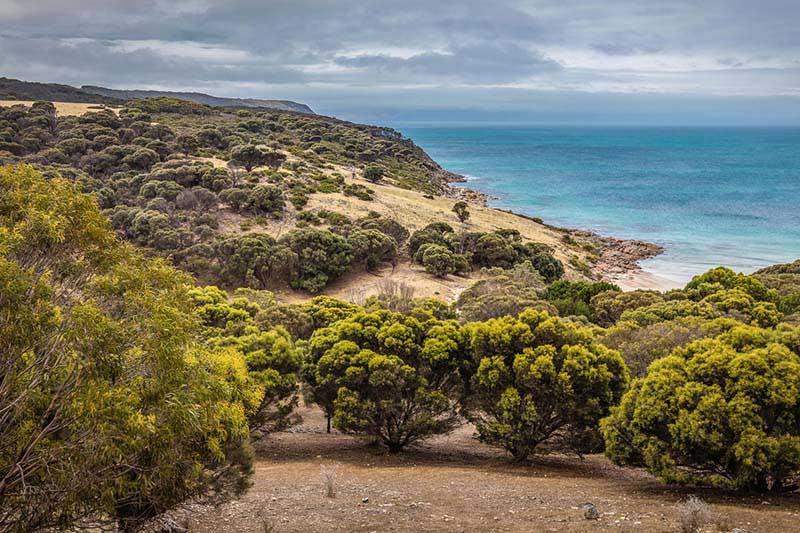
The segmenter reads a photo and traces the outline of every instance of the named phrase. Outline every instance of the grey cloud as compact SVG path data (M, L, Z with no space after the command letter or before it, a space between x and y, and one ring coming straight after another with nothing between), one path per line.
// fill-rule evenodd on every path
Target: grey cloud
M800 94L797 66L800 57L799 2L795 0L603 0L463 0L456 2L419 0L35 0L1 0L0 5L0 75L43 81L135 87L152 86L215 91L220 94L304 99L316 109L334 92L341 110L346 100L363 103L365 94L382 94L389 89L402 91L409 103L434 94L419 88L437 86L436 101L466 99L465 87L481 91L480 106L498 109L505 94L498 87L527 84L556 93L576 90L663 93L782 95ZM637 56L651 54L686 59L681 65L701 64L718 70L703 72L689 68L637 67ZM232 51L201 58L180 51L188 45ZM599 57L594 65L569 66L575 57ZM125 48L128 40L146 44ZM515 98L516 105L534 105Z
M485 43L458 47L447 53L424 53L405 58L382 55L362 55L350 58L337 58L337 63L344 66L366 69L381 75L400 76L414 75L426 80L443 81L448 80L461 83L498 84L524 80L542 73L555 71L562 68L557 62L537 52L527 50L513 44Z

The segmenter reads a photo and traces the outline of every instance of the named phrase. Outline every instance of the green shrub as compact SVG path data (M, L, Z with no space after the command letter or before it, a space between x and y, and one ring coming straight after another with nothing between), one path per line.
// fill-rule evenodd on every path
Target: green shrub
M147 259L116 239L92 196L80 194L64 179L47 180L29 167L0 168L0 324L2 383L0 398L3 426L0 436L1 507L0 526L13 531L72 528L84 520L114 520L121 530L135 530L145 521L185 501L240 493L246 488L252 462L245 411L253 391L243 359L236 351L210 349L196 339L197 327L189 294L191 280L160 261Z
M329 231L310 228L294 229L281 238L280 242L289 248L297 257L297 266L296 275L291 282L293 287L313 293L321 291L329 281L336 278L345 272L349 267L353 258L352 247L344 238Z
M307 372L315 401L332 417L334 425L342 431L374 438L394 452L427 437L448 432L458 423L456 400L461 390L459 369L462 365L464 343L459 327L455 322L430 319L423 323L410 316L382 310L369 313L362 311L315 333L310 340L310 354Z
M645 377L635 383L620 404L602 424L607 455L619 464L645 466L655 475L668 482L705 484L745 490L781 490L796 480L800 470L800 335L795 328L777 331L748 326L739 326L716 338L697 341L652 364Z
M453 206L452 210L457 216L460 222L465 223L470 217L470 213L468 209L468 204L463 201L458 201Z
M380 182L384 175L384 171L381 167L370 165L365 168L363 173L364 179L373 183L377 183Z
M437 277L445 277L449 274L456 272L456 256L446 247L434 244L427 244L418 249L415 259L418 257L418 261L424 266L427 272Z
M382 262L389 261L394 261L397 253L397 243L393 238L375 229L368 229L364 230L357 230L351 233L347 239L353 250L353 254L354 262L362 264L366 270L371 271L375 270Z
M464 400L468 417L475 424L481 441L504 447L516 460L523 460L537 452L541 444L579 452L592 451L600 445L597 424L619 400L627 386L628 372L620 355L596 342L592 330L542 312L526 309L518 318L506 317L466 325L465 330L469 336L473 370L470 393Z

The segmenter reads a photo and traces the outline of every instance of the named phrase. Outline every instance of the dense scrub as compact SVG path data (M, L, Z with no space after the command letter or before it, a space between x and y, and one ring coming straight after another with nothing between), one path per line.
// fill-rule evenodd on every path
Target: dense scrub
M359 169L367 179L430 192L442 192L445 173L417 147L392 130L355 125L323 117L256 109L232 111L164 97L133 101L117 113L105 109L79 117L57 118L53 105L46 102L0 109L0 162L29 162L50 176L61 175L75 181L83 191L93 193L119 233L132 242L171 259L176 266L193 274L199 281L227 287L273 288L288 285L314 294L348 270L375 270L404 252L409 233L398 221L372 214L356 221L341 213L321 209L303 210L311 196L339 193L371 202L375 192L365 185L345 181L345 167L352 178ZM509 266L527 259L548 281L559 278L564 269L548 249L533 243L523 243L516 232L455 234L448 225L439 223L414 234L408 248L432 275L466 274L477 266ZM447 232L446 246L427 250L419 249L434 228ZM277 240L273 225L291 228Z
M724 487L753 490L781 490L795 488L800 467L800 332L792 329L768 330L753 326L740 325L715 338L697 341L655 362L641 380L637 381L603 425L608 455L620 464L642 465L666 481L684 483L707 483Z
M83 520L112 519L125 531L189 498L235 494L246 488L251 465L246 414L258 396L259 382L248 377L245 361L238 350L210 347L199 341L189 278L158 260L146 259L116 238L92 198L78 193L68 181L57 179L47 181L27 167L0 169L0 441L0 530L29 531L52 527L66 527Z

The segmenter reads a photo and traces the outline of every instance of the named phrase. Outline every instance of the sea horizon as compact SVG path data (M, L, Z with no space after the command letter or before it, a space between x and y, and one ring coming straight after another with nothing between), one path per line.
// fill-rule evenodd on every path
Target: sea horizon
M490 195L489 205L544 219L547 223L567 228L591 230L604 235L655 242L666 249L660 256L640 262L649 284L664 288L678 287L709 268L720 265L747 273L775 263L791 261L800 256L800 215L796 209L800 196L800 127L753 125L728 126L598 125L546 125L486 123L435 124L415 122L392 125L427 151L445 169L467 176L468 182L459 185Z

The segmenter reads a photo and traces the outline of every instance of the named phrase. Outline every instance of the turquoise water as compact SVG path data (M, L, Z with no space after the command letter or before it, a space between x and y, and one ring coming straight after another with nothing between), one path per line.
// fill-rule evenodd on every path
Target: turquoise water
M472 126L468 127L398 127L447 169L470 177L466 186L497 197L491 204L537 217L559 226L594 230L607 235L645 240L665 245L665 254L642 263L645 270L676 286L715 265L724 265L746 273L773 263L790 261L800 257L800 128L685 128Z

